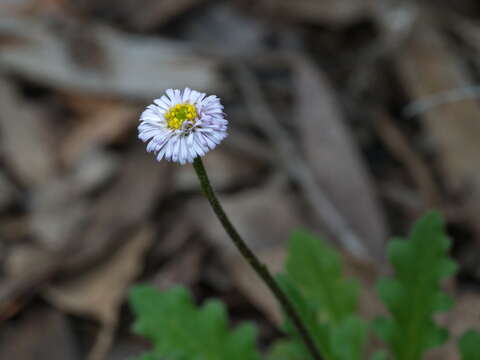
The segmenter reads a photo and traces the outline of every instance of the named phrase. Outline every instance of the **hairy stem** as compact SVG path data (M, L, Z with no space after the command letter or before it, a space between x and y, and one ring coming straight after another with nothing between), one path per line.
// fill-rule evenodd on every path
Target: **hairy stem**
M217 217L227 233L241 254L271 291L283 309L286 314L291 320L297 329L299 334L312 356L316 360L321 360L320 354L315 344L311 335L293 305L279 286L265 265L261 263L257 257L244 241L230 221L214 192L201 159L198 157L192 162L201 185L202 191L210 203Z

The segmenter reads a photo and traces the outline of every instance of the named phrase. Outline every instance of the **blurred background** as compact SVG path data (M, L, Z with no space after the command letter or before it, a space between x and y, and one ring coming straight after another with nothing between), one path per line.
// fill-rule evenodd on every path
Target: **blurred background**
M126 292L134 282L149 282L162 290L180 282L191 288L199 302L212 296L225 300L234 323L250 319L259 325L262 345L281 335L278 329L279 315L274 301L233 249L200 193L192 167L155 161L135 135L140 111L167 88L191 88L221 96L230 122L230 136L204 159L213 182L239 231L273 271L281 270L288 233L301 226L329 239L344 255L348 270L362 281L361 313L371 319L383 311L374 294L374 280L389 270L384 257L385 245L391 235L405 235L413 221L431 207L442 211L455 244L451 252L460 265L458 276L447 287L456 300L454 311L440 319L455 336L479 324L480 294L480 85L480 2L474 0L385 1L381 0L0 0L0 358L20 360L123 360L148 348L147 342L131 334L132 316L126 304ZM453 346L449 343L431 357L442 360L458 359Z

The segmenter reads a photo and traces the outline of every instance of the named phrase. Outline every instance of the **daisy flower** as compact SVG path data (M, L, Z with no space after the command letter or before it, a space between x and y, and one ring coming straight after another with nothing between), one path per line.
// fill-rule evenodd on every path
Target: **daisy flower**
M227 135L227 129L228 123L223 112L223 107L218 97L214 95L208 96L204 93L186 88L184 90L168 89L164 95L154 100L154 104L149 105L141 115L138 129L139 133L138 138L147 143L147 151L155 153L158 161L164 158L168 161L177 162L181 164L192 163L196 157L205 155L209 150L213 150Z

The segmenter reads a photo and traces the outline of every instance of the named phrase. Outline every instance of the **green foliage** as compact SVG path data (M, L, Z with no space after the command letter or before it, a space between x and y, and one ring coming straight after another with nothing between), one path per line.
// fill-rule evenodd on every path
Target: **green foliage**
M372 355L370 359L373 360L388 360L389 358L387 352L384 350L378 350Z
M167 358L169 360L259 360L260 358L255 346L256 331L252 325L242 325L234 331L229 331L224 306L218 301L210 301L201 308L197 308L193 303L188 291L178 286L162 293L149 286L137 286L130 292L130 301L137 319L134 327L134 331L150 339L153 345L153 351L149 354L144 356L143 360L155 360Z
M305 355L305 350L302 344L288 340L282 340L278 341L273 345L268 357L268 360L304 360L310 358Z
M419 221L414 228L408 240L393 240L388 247L388 256L395 270L395 278L383 278L378 285L378 294L387 307L392 316L388 318L379 318L374 323L374 328L379 336L388 344L396 360L419 360L424 352L433 347L441 345L448 338L447 330L438 327L433 320L433 314L448 310L452 306L452 301L446 294L442 292L439 285L441 280L453 274L456 268L455 263L448 258L450 242L444 231L442 219L437 213L431 213Z
M442 344L448 336L447 331L437 326L432 317L437 313L447 311L453 302L440 288L440 282L455 272L456 266L448 256L450 242L444 232L442 220L438 214L432 212L416 224L408 240L394 240L388 246L388 257L395 271L394 277L381 279L377 287L379 295L391 314L374 321L373 328L385 342L388 348L369 355L369 360L420 360L428 349ZM365 358L364 349L368 331L366 323L357 316L358 283L344 277L339 255L320 239L304 231L293 233L289 246L285 272L276 278L303 320L321 353L324 360L360 360ZM152 341L153 350L140 359L147 360L259 360L260 356L255 347L256 332L253 326L247 324L230 331L223 305L217 301L211 301L200 307L195 306L187 290L179 287L163 292L144 286L138 286L131 291L130 301L136 316L135 331ZM287 318L284 325L287 337L273 344L265 357L269 360L312 360L292 323ZM459 350L463 360L480 360L480 332L472 330L464 334L459 342Z
M356 316L357 298L358 287L357 283L346 279L342 274L342 268L338 254L320 239L304 231L299 231L294 233L290 241L286 269L286 274L278 277L278 281L293 303L311 333L325 360L361 360L367 333L367 327L364 321ZM301 358L308 359L310 356L300 340L293 326L287 320L286 327L287 331L293 335L293 342L289 345L283 344L283 348L295 349L296 354L301 354ZM285 358L293 360L295 356Z
M458 345L460 352L462 360L478 360L480 357L480 332L473 330L469 330L459 339Z

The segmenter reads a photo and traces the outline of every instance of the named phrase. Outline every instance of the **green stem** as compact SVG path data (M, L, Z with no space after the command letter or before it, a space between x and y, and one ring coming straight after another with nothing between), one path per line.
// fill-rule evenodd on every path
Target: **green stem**
M293 305L279 286L265 265L261 263L257 257L247 245L232 224L223 209L211 186L209 179L200 157L194 159L193 165L201 185L202 191L210 203L216 215L233 242L244 258L250 265L257 274L269 288L287 315L291 320L297 329L299 334L312 356L316 360L321 360L320 354L314 342L312 337L306 327Z

